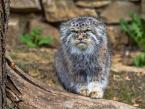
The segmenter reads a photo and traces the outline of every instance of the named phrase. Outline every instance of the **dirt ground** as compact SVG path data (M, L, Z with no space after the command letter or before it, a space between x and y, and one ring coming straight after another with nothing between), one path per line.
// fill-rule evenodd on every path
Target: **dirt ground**
M119 54L115 54L112 59L112 66L110 74L110 81L106 91L105 94L104 98L108 99L115 100L126 103L145 109L145 83L144 85L145 79L145 68L138 68L125 65L121 63L123 59L121 55ZM53 63L55 54L57 51L57 49L47 48L28 49L28 48L19 48L11 50L10 54L18 66L31 76L40 80L49 86L57 88L64 90L57 78Z

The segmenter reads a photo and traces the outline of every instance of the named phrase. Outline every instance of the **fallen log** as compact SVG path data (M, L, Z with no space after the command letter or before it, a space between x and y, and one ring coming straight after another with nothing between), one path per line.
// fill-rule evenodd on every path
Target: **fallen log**
M28 75L24 72L16 65L9 55L6 55L7 65L7 67L6 65L8 75L7 80L6 88L7 96L10 100L14 102L19 109L137 109L137 108L124 103L121 103L116 101L101 99L92 99L75 94L60 90L51 88L51 87L46 86L42 83L40 81L36 80Z

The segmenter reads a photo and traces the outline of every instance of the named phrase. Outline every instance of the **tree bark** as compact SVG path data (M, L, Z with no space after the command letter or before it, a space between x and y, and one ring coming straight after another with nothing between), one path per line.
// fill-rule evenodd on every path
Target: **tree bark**
M7 94L10 99L15 102L19 109L137 109L137 108L130 106L126 104L115 101L108 100L102 99L91 99L87 97L79 96L80 95L70 93L56 89L53 89L41 83L40 81L36 80L25 73L17 66L15 64L11 58L7 55L6 57L7 61L7 70L8 74L7 89Z
M8 18L9 14L9 0L0 0L0 109L6 109L6 98L5 87L6 77L6 73L5 64L6 66L5 62L6 64L5 59L5 38L7 37L5 37L7 29Z

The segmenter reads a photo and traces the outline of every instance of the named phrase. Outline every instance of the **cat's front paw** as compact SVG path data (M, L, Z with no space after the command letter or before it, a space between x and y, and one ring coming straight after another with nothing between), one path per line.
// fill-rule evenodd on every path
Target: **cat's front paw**
M98 91L94 91L90 92L89 96L92 98L103 98L103 91L102 91L96 90Z
M103 98L104 92L104 91L101 87L100 85L95 82L92 82L88 84L89 94L90 97L93 98Z
M86 87L85 89L81 89L79 93L81 94L79 95L85 96L89 96L89 91Z
M87 87L88 86L83 86L85 85L77 87L77 93L83 96L89 96L89 91Z

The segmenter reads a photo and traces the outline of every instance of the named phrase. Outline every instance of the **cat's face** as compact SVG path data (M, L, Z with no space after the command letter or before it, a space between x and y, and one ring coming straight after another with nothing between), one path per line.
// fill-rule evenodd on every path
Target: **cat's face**
M102 35L104 34L101 29L102 28L98 28L96 24L100 22L95 19L91 17L78 17L80 18L75 18L63 24L60 29L61 29L61 40L64 45L65 45L66 49L68 49L73 53L85 53L83 52L89 53L94 52L92 51L96 48L95 47L99 45L100 42L101 44L102 39Z
M69 40L72 45L73 46L77 49L82 50L80 51L84 51L87 50L90 46L95 44L95 40L88 34L91 34L91 30L87 29L82 30L80 29L71 29L71 35L72 35L69 39Z

